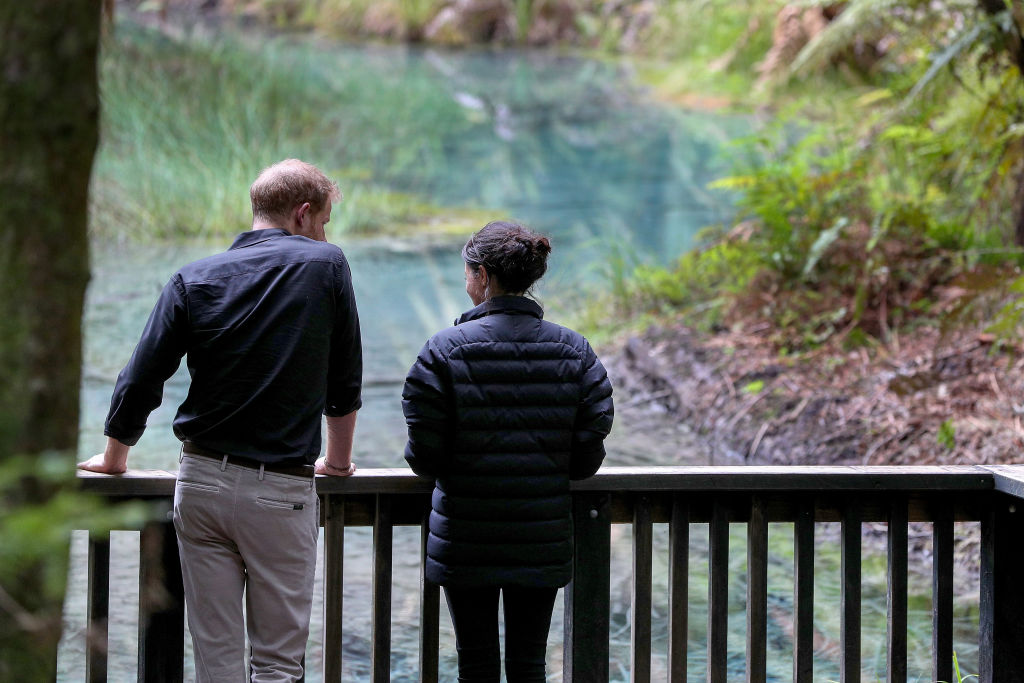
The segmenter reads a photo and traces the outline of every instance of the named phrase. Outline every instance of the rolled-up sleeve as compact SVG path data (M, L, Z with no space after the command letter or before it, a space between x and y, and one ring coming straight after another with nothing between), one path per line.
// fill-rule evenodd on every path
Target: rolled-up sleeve
M409 372L403 388L402 405L408 429L408 439L405 450L405 458L412 470L421 475L437 476L443 474L450 460L450 452L453 429L452 401L444 356L431 339L422 348Z
M583 371L580 382L581 396L573 429L570 474L570 479L584 479L598 472L605 456L604 440L611 430L614 414L612 395L612 388L605 369L590 346L586 343L583 356Z
M343 255L336 269L335 312L336 317L331 339L326 400L324 414L329 417L345 416L361 407L362 355L360 325L349 265Z
M135 445L144 432L149 414L161 404L164 384L177 369L187 349L188 332L185 290L180 274L176 274L165 286L148 320L141 337L128 363L118 376L104 428L104 434L130 446Z

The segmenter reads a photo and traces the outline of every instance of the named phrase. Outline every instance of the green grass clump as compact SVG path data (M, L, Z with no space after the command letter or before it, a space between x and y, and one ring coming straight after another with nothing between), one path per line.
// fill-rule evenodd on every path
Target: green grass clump
M103 143L95 167L92 194L92 223L94 234L121 239L207 238L238 233L251 222L247 188L260 169L284 158L298 157L316 164L339 183L346 196L330 225L333 231L349 229L365 233L401 233L441 223L474 226L478 213L435 206L424 198L392 189L389 179L416 169L443 164L437 131L456 131L466 123L461 108L428 78L412 70L395 73L369 59L314 44L297 45L284 38L259 37L256 45L233 37L177 40L122 22L104 46L101 65Z

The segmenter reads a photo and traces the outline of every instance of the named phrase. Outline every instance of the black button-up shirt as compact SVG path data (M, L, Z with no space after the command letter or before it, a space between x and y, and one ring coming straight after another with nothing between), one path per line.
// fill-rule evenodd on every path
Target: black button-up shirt
M242 456L268 463L297 462L312 463L321 450L321 414L340 417L360 408L362 361L359 322L347 259L337 246L292 235L284 229L261 229L240 234L228 250L183 267L166 284L148 320L139 343L117 381L103 433L133 446L143 434L149 413L161 404L163 386L186 354L191 383L187 397L178 410L173 425L176 436L210 450Z

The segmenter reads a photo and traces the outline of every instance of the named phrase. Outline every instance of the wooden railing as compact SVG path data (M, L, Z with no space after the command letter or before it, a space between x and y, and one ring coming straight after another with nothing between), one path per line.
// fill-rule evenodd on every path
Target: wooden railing
M887 681L907 681L908 530L910 522L930 522L932 534L932 681L953 681L954 521L981 523L979 678L984 683L1024 682L1024 466L964 467L678 467L604 468L596 477L573 485L576 546L575 576L565 593L563 681L594 683L609 680L609 632L612 524L632 524L633 554L630 681L641 683L651 680L653 524L669 524L668 678L672 683L686 681L687 655L689 537L691 524L708 524L707 682L727 681L728 556L730 522L747 525L746 681L765 681L768 631L768 523L783 522L793 524L793 680L799 683L814 681L814 563L816 522L839 522L841 531L840 672L843 683L861 680L862 524L875 521L887 523ZM391 627L392 529L397 525L423 525L432 484L404 470L362 470L350 479L318 479L325 542L323 678L332 683L341 680L343 549L346 526L373 526L373 599L371 677L375 683L390 681ZM161 606L141 601L139 625L139 681L181 681L183 673L181 582L173 531L156 522L142 531L139 586L160 581L169 597ZM113 498L171 498L174 472L134 471L118 477L82 474L83 488ZM439 587L421 581L420 642L420 680L438 681ZM98 537L90 539L88 616L92 629L104 630L108 604L109 541ZM87 654L88 681L106 681L106 654L98 647Z

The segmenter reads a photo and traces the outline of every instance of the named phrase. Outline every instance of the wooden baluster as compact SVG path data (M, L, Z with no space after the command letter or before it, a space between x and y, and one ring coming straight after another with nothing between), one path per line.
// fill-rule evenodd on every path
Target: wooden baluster
M574 536L574 572L572 581L563 593L565 598L563 673L565 683L606 683L609 679L610 575L610 536L611 524L609 498L608 494L590 494L578 493L573 496Z
M753 496L751 500L750 515L747 532L747 564L748 568L747 589L747 683L762 683L766 682L767 668L766 650L767 646L767 585L768 527L766 513L766 502L763 496Z
M392 573L392 543L393 533L391 509L392 505L391 498L383 494L378 494L373 534L374 551L373 574L373 586L372 653L371 657L372 679L375 683L390 683Z
M933 622L932 654L933 658L933 679L937 681L953 681L953 596L954 586L953 517L949 506L940 502L933 521L933 564L932 568Z
M420 639L420 679L422 683L437 683L438 679L439 659L439 612L440 590L438 585L428 581L425 574L427 541L429 534L429 510L421 526L421 569L420 584L421 588Z
M324 499L324 595L323 679L325 683L340 683L342 679L343 659L342 647L343 641L343 597L345 524L344 497L339 495L326 495Z
M727 683L728 590L728 567L729 523L726 509L719 499L713 503L712 517L709 527L709 567L707 648L708 652L708 683Z
M107 681L108 627L109 601L109 568L110 546L109 533L90 533L88 547L88 595L87 620L86 680L90 683L101 683Z
M140 536L138 667L138 680L150 683L166 682L181 683L184 678L184 630L185 624L184 593L176 534L172 522L149 522L143 529Z
M633 530L633 566L631 644L631 682L636 683L649 683L651 674L651 620L653 571L652 566L653 530L651 516L650 499L646 496L639 496L634 503Z
M689 551L689 515L688 506L682 495L676 494L673 498L670 525L669 570L669 601L670 605L668 666L670 683L685 683L687 670L688 630L688 573Z
M898 497L890 502L888 521L888 535L887 646L887 680L891 683L907 683L907 643L908 523L908 510L906 498Z
M982 520L979 656L979 683L1021 683L1024 679L1024 620L1021 616L1024 611L1024 582L1020 580L1021 568L1024 564L1024 501L994 493L990 508Z
M840 635L842 655L841 683L858 683L861 679L861 607L862 585L862 523L860 507L856 499L850 499L844 508L841 526L841 614Z
M800 505L794 531L794 561L795 565L794 602L794 679L796 683L813 683L813 636L814 632L813 615L814 586L813 582L814 560L814 509L812 500L804 500Z

